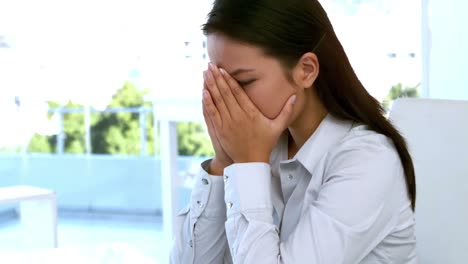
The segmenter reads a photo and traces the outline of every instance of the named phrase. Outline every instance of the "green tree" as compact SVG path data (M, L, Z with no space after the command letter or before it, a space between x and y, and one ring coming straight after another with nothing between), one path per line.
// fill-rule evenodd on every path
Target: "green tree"
M36 133L33 136L30 140L27 149L28 152L37 153L52 153L53 149L49 141L49 140L48 136L41 135Z
M63 115L63 131L66 135L64 143L64 152L76 154L85 153L86 149L85 144L85 132L84 115L81 113L67 113ZM83 105L72 103L74 102L70 101L63 107L69 109L83 109ZM56 147L57 141L55 140L54 148Z
M406 97L419 97L419 93L418 91L420 84L417 85L413 87L404 87L403 89L403 85L400 83L393 86L392 87L387 95L384 99L382 103L383 107L388 111L390 106L393 101L399 98Z
M141 153L141 139L139 113L106 113L101 115L98 122L92 128L92 137L93 153L110 154L131 154L136 155ZM178 155L197 156L212 156L214 153L209 139L202 124L190 122L182 122L177 124L178 140ZM127 81L122 88L117 91L109 105L110 108L132 108L147 107L151 108L152 104L144 101L144 96L149 92L145 90L141 91L135 86ZM146 113L146 138L145 140L148 154L154 154L154 134L153 117L151 113ZM157 143L159 144L159 138Z
M99 154L108 154L139 155L141 152L141 146L140 113L117 112L119 113L93 113L91 116L91 137L92 153ZM196 156L212 156L214 152L209 139L205 130L205 126L200 123L182 122L177 124L178 138L178 149L179 155ZM68 113L63 115L63 127L65 135L65 140L64 145L66 153L85 153L85 134L84 117L83 113ZM151 108L152 104L144 100L145 95L148 94L148 90L140 90L130 82L126 82L114 95L107 108L133 108L137 109L142 107ZM28 148L30 152L43 152L48 153L55 152L57 145L57 135L49 136L35 135L31 140ZM148 154L154 154L154 130L152 113L146 112L146 138L145 140ZM57 109L62 107L68 109L82 109L83 105L75 104L70 101L65 105L61 105L55 102L49 102L49 109ZM49 113L49 120L54 115ZM157 142L159 146L159 138Z
M104 154L140 154L141 149L139 113L118 112L120 113L109 113L99 114L98 120L91 128L91 135L93 153ZM149 91L140 91L136 86L129 82L125 82L122 88L119 89L113 97L108 107L111 108L130 108L151 107L151 104L144 101L144 97ZM151 121L151 115L147 115L146 124L146 133L147 137L145 141L149 147L153 141L153 127ZM151 152L153 148L148 148Z
M178 149L179 155L188 156L214 156L214 151L211 142L207 134L203 125L199 123L189 122L182 122L177 124L178 138Z
M64 153L72 153L76 154L85 152L85 136L84 117L82 113L63 113L63 131L65 136L64 145ZM57 135L48 136L46 135L40 135L36 133L30 140L28 147L28 152L50 153L55 152L57 147ZM71 101L64 105L60 105L58 102L48 101L49 109L57 109L62 107L65 109L82 109L83 105L76 104ZM55 115L60 113L47 113L49 120Z

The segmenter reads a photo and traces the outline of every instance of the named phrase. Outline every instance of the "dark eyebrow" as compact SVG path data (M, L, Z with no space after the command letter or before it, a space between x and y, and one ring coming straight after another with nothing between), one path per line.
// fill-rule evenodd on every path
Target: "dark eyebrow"
M255 70L253 69L245 69L239 68L241 69L236 69L236 70L230 73L229 74L234 77L234 76L238 75L242 73L251 72Z

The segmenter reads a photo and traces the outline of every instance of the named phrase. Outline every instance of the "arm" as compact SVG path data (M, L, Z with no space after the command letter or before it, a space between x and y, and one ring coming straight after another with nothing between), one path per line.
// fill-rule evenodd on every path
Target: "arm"
M305 201L303 213L295 229L286 241L280 241L278 231L272 220L273 207L270 201L270 166L265 163L248 163L232 165L224 170L229 179L225 185L225 201L231 206L227 213L226 231L234 262L247 264L254 263L302 263L319 264L358 263L388 234L395 221L395 213L399 210L398 205L390 198L398 177L402 177L399 159L393 151L379 149L375 152L364 150L347 150L331 158L331 163L328 167L325 178L326 182L322 185L316 201Z
M214 176L207 173L208 169L209 161L205 161L202 165L202 169L196 179L196 182L192 192L190 204L179 213L176 220L176 227L175 240L173 244L171 252L170 263L175 264L198 263L208 264L231 263L231 258L229 250L227 246L227 241L224 226L226 218L226 207L223 201L224 193L224 186L223 177Z

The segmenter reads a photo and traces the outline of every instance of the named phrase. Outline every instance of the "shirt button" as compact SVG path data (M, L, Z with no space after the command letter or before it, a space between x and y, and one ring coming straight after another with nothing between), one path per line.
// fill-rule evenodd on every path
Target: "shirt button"
M226 183L229 178L228 174L227 176L226 174L224 177L224 182Z
M293 178L294 178L292 174L289 174L288 177L289 180L293 180Z
M192 249L193 247L193 241L191 239L189 242L189 245Z
M233 203L232 202L228 202L227 205L228 209L231 209L233 205Z
M200 201L197 201L198 206L201 208L205 205Z
M202 181L204 185L208 185L209 183L207 179L205 178L203 178Z

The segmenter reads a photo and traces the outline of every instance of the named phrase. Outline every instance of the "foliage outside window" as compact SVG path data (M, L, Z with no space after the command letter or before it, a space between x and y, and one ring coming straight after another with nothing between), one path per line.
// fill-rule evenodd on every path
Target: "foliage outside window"
M141 155L140 122L139 113L133 113L121 112L119 113L93 113L90 120L91 132L91 148L93 154L132 155ZM203 123L182 122L177 124L179 155L188 156L210 156L214 155L211 143L205 131L205 127ZM85 134L84 115L80 113L63 114L63 125L65 137L64 144L64 152L76 154L85 153ZM138 90L131 82L126 82L123 87L116 92L107 108L133 108L146 107L151 108L151 103L144 101L144 96L149 92ZM28 146L28 152L52 153L56 152L57 146L57 135L50 136L35 134L31 139ZM147 155L154 155L154 133L153 118L151 113L146 113L146 139ZM61 107L71 109L78 108L83 109L82 105L75 104L72 102L62 106L55 102L49 102L49 106L52 110ZM53 118L53 115L49 115L49 119Z

